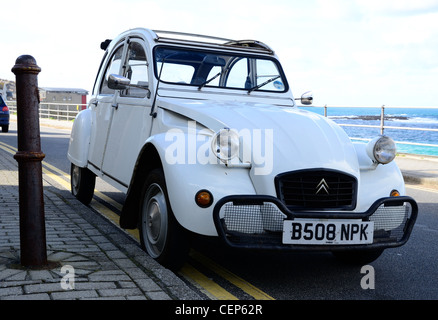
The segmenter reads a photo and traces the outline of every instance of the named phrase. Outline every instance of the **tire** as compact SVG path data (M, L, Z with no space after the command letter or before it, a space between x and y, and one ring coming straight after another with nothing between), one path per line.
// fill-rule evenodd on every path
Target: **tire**
M384 249L374 249L372 250L366 250L344 251L333 251L332 254L338 259L343 262L347 264L358 265L364 265L374 261L383 253Z
M74 196L80 201L87 206L91 202L94 192L96 176L88 169L79 167L71 163L71 191Z
M3 125L2 128L2 132L3 132L7 133L9 130L9 125Z
M140 214L139 223L140 239L142 247L148 254L158 262L167 268L173 271L178 271L186 261L190 247L190 237L189 232L182 227L176 220L169 204L163 171L160 169L155 169L149 173L144 185L140 202Z

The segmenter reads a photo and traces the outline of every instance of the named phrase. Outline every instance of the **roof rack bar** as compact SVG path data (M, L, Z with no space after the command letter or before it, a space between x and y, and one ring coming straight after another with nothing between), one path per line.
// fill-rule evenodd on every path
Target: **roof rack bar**
M191 37L208 39L213 40L229 42L233 42L236 41L231 39L218 37L213 36L209 36L205 35L195 34L180 32L169 31L157 30L153 30L155 33L157 37L157 40L161 37L157 34L159 33L172 35L184 36Z
M269 51L269 52L273 52L273 51L269 46L262 42L254 40L241 40L237 41L232 41L225 43L226 45L245 46L249 47L256 48Z
M163 43L174 43L183 44L187 42L194 42L205 47L209 47L214 46L214 47L221 46L229 48L227 49L237 50L241 51L242 50L250 52L257 52L264 53L273 54L274 52L269 46L259 41L251 40L232 40L225 38L203 35L180 32L157 30L153 30L156 36L155 41ZM169 37L158 35L159 33L163 35L170 35ZM186 39L182 37L188 37L193 39ZM207 40L213 40L217 42L215 42Z

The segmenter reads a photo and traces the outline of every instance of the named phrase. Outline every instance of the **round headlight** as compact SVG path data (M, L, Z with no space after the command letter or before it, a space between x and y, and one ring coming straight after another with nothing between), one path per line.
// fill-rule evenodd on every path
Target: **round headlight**
M367 147L367 152L372 160L382 164L386 164L390 162L395 159L396 153L396 145L394 141L390 138L386 136L380 136L370 141Z
M216 133L212 140L212 150L215 155L221 160L226 160L226 161L230 160L234 158L238 155L239 151L239 138L238 134L234 131L230 130L229 128L225 128Z

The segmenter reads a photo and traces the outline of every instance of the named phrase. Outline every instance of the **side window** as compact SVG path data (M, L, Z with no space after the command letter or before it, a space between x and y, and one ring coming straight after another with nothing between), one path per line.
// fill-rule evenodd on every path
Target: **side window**
M130 43L128 50L124 76L131 80L131 84L147 88L149 86L148 79L148 65L145 51L142 45L138 42L135 41ZM134 97L143 98L147 95L148 91L144 89L140 88L131 87L121 93L122 96L127 96Z
M123 45L122 44L115 52L112 57L110 62L107 67L105 74L104 80L101 87L100 93L103 94L114 94L115 90L108 88L108 78L110 74L120 74L120 68L122 60L123 49Z

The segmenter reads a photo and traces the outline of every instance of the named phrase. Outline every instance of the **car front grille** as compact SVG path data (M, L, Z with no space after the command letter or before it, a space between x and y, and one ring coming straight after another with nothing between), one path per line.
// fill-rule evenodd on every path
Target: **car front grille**
M354 210L356 206L357 182L356 177L338 171L323 169L318 169L314 170L301 170L279 174L275 179L277 193L277 197L291 210L322 210L326 209L331 210Z

